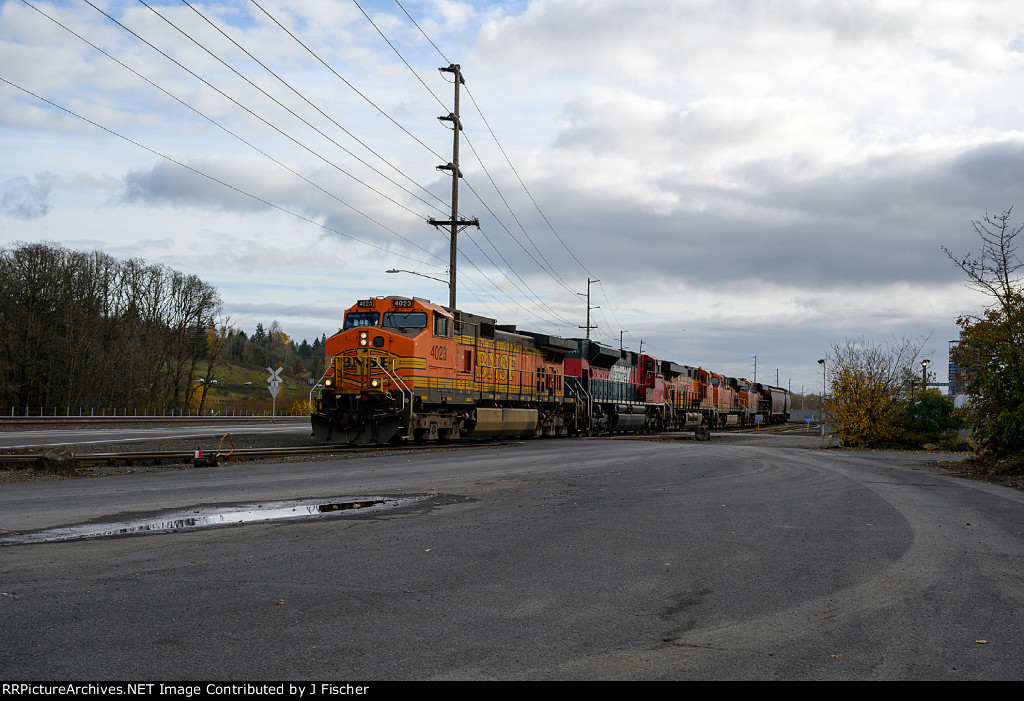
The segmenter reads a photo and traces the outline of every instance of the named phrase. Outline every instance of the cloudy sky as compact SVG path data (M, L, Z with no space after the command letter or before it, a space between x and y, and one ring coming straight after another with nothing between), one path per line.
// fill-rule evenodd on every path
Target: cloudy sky
M449 218L451 180L435 167L451 161L451 124L437 120L453 110L452 76L437 69L457 62L463 70L460 214L480 220L460 237L458 306L525 328L570 337L583 335L589 278L595 338L670 359L752 379L765 380L813 392L822 383L818 360L833 340L931 335L928 349L942 382L957 315L979 311L986 300L968 289L940 246L965 254L978 247L970 222L1018 204L1024 181L1024 17L1017 2L990 0L540 0L529 2L422 0L189 1L2 0L0 21L0 246L40 240L141 259L197 274L220 289L230 322L248 332L275 319L296 340L332 333L355 298L403 293L447 302L447 284L391 268L447 279L448 237L425 220Z

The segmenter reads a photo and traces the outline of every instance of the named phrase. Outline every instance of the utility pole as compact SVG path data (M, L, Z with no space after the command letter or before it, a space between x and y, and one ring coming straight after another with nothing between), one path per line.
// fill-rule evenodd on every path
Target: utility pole
M590 285L594 282L599 282L598 279L591 280L588 276L586 297L587 301L586 325L578 328L586 328L586 339L590 341L590 329L598 327L590 325L590 310L593 308L601 308L598 306L591 307L590 302ZM621 350L621 333L620 335L620 352ZM581 295L583 293L576 293Z
M623 337L624 333L628 332L628 330L620 330L620 357L623 350L624 350L623 345Z
M457 245L457 236L459 228L471 225L479 227L478 219L458 219L458 181L462 177L459 167L459 144L462 128L459 116L460 87L464 82L459 64L451 64L446 68L438 68L442 73L451 72L454 76L454 111L447 116L437 118L442 121L451 121L453 128L453 161L445 165L437 166L438 170L450 171L452 179L451 218L448 222L431 218L427 221L432 225L449 227L450 235L449 294L449 309L454 312L456 305Z

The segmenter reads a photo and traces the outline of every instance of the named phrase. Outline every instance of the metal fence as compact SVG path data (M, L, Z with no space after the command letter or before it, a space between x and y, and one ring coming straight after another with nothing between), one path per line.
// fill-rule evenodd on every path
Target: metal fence
M309 414L287 411L277 411L276 414L270 409L261 410L231 411L210 410L209 412L199 413L189 410L173 410L169 412L153 413L144 410L140 414L138 409L118 408L80 408L17 407L11 406L7 415L11 418L139 418L225 417L304 416Z

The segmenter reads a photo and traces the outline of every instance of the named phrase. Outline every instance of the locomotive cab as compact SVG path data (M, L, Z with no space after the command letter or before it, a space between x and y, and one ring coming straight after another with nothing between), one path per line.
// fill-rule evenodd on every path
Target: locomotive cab
M312 417L313 435L323 442L356 443L386 443L397 438L401 429L408 424L412 414L414 377L417 371L426 371L435 375L449 372L454 364L453 315L443 308L420 299L401 297L362 299L346 311L342 329L326 341L327 366L323 382L324 389ZM417 349L430 346L429 356L421 357Z

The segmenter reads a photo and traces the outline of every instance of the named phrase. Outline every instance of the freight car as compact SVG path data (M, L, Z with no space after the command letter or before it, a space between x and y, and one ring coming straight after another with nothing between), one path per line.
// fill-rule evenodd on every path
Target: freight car
M457 439L463 437L517 437L634 432L752 424L758 415L765 421L788 419L788 392L715 373L603 345L587 339L567 339L496 324L497 320L435 305L424 299L394 296L360 300L346 311L342 329L325 342L326 368L311 419L314 436L324 443L358 444Z

